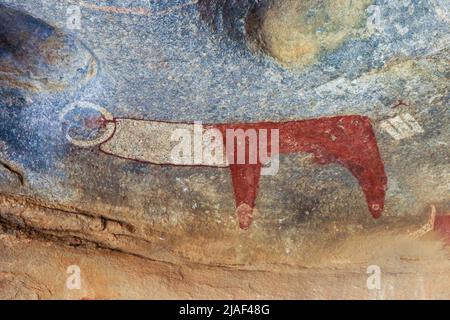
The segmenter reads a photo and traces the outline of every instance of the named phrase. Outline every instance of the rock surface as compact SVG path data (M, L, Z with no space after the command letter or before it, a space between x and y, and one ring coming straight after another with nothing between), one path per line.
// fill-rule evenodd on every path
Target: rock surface
M0 0L0 298L50 299L177 298L449 298L450 269L449 134L449 2L440 0L370 1L219 0L99 1ZM142 130L139 121L157 121L165 124L201 122L210 126L271 123L325 119L350 116L367 117L387 180L381 217L374 220L357 176L363 168L355 168L318 150L282 154L276 175L252 177L247 183L256 203L239 202L236 189L241 185L226 167L161 165L144 160L167 147L161 138L157 145L138 143L161 133ZM140 162L117 151L107 155L99 144L117 133L119 119L128 119L136 129L121 138L121 151L128 145ZM355 159L364 152L368 136L354 136L355 143L345 143L343 147ZM368 266L378 266L382 273L381 287L371 291L366 284ZM79 266L82 287L71 290L67 284L69 266ZM299 140L284 142L298 148ZM78 146L73 141L96 142ZM323 129L334 142L338 137ZM141 145L151 146L143 150L134 147Z

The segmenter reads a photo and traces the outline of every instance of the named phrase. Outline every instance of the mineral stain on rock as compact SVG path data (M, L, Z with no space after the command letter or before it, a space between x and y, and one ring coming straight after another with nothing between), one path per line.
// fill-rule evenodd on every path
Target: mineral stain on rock
M97 61L91 53L81 42L66 34L63 31L25 13L0 5L0 87L11 88L35 92L43 91L48 92L65 90L71 87L77 88L92 79L97 74Z

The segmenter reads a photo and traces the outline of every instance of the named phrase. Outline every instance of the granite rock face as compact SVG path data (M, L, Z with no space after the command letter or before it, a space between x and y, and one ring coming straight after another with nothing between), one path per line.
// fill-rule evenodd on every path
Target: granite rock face
M335 298L449 298L450 268L449 135L449 58L450 4L444 0L361 1L229 0L100 1L0 0L0 298ZM233 128L280 129L278 169L272 175L259 175L259 166L204 165L201 161L180 166L167 158L174 145L170 138L175 129L194 130ZM384 276L380 287L372 290L366 286L368 266L378 266ZM80 267L81 287L72 290L66 282L70 265Z

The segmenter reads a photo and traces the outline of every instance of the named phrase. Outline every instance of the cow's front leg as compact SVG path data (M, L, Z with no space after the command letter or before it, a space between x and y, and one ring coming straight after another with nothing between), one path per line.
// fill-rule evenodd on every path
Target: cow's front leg
M261 164L234 164L230 165L232 180L234 190L236 206L236 213L239 223L240 228L246 230L250 227L253 219L253 210L258 192L261 169Z

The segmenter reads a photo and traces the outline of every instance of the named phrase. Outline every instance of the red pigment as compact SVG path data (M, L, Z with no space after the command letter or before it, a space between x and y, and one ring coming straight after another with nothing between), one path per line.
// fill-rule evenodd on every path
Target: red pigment
M108 122L110 122L105 117L101 116L102 117L93 117L85 118L84 121L84 125L87 126L85 127L90 129L101 128L105 128Z
M369 118L361 116L339 116L335 117L275 123L276 122L268 122L237 124L229 124L211 125L206 127L219 129L224 137L224 141L226 145L226 130L231 129L235 130L240 129L244 130L253 129L257 130L264 129L268 130L268 141L270 141L270 129L278 129L280 142L279 152L283 154L305 152L314 154L315 163L322 165L333 163L339 164L348 169L357 180L365 196L369 210L374 218L380 217L384 207L384 202L387 180L382 159L379 152L375 135ZM261 163L255 164L230 164L236 207L247 204L250 208L254 208L260 179ZM244 211L243 215L247 223L241 224L241 228L247 229L252 220L247 217L252 213ZM248 160L248 144L246 150Z
M434 229L447 244L450 245L450 215L436 215L435 219L434 228Z
M368 117L353 115L348 116L326 117L317 119L281 122L269 122L204 125L208 129L214 128L220 130L223 136L225 149L226 147L226 129L235 130L241 129L245 131L251 129L257 132L262 129L267 130L267 141L271 141L271 130L277 129L279 133L279 153L284 154L305 152L314 154L315 163L322 165L333 163L337 163L348 169L357 180L365 196L369 210L374 218L380 217L384 207L384 202L387 179L374 132ZM258 156L256 164L249 164L249 142L247 138L246 143L246 164L230 164L230 168L235 197L236 211L241 229L248 229L252 221L252 214L258 192L262 164ZM268 143L268 155L271 156L270 143ZM236 148L233 156L237 158L237 148ZM99 123L105 125L105 119ZM259 153L259 140L258 142L258 155ZM110 122L115 122L118 118Z

